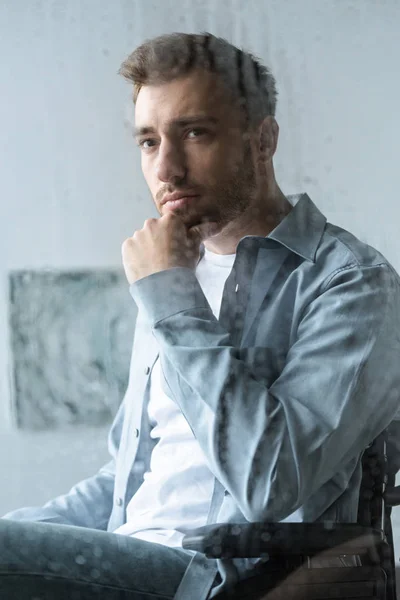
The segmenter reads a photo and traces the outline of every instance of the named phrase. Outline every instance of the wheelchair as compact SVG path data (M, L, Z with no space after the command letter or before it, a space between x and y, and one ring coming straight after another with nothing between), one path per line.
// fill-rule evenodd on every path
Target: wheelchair
M183 547L203 553L207 558L259 558L260 562L250 576L238 582L234 587L216 596L216 600L324 600L328 599L355 600L396 600L396 580L394 548L391 517L392 507L400 505L400 486L395 486L396 473L400 470L400 421L395 421L365 449L362 458L362 479L360 488L357 523L316 522L312 523L267 523L213 524L187 532L183 540ZM322 566L310 568L314 557L335 557L340 560L343 555L354 557L353 566Z

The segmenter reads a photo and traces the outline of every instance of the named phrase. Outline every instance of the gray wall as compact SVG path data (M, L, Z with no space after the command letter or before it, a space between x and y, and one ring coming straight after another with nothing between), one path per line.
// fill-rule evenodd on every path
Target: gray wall
M52 467L40 469L41 488L33 495L27 470L39 464L18 450L12 470L7 462L0 463L1 479L8 489L11 504L25 504L32 495L38 503L91 471L103 458L104 446L92 429L88 434L99 452L85 465L76 460L82 453L79 441L85 432L24 437L12 431L7 320L7 274L10 269L120 267L120 244L154 211L140 173L139 158L128 128L130 88L116 73L122 58L145 38L173 30L194 31L209 30L253 51L271 66L278 79L280 96L278 114L281 134L275 167L284 192L307 191L330 220L349 229L378 248L400 269L400 208L397 196L400 129L398 59L400 52L400 3L396 0L217 0L35 0L3 0L0 4L0 122L0 415L1 440L8 452L21 447L27 452L43 446L43 463L61 443L66 463L75 466L65 470L65 478L54 478Z

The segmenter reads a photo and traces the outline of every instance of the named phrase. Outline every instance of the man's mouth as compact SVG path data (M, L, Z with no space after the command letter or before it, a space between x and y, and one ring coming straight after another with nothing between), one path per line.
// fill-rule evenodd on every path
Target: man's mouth
M175 198L167 199L162 203L163 207L167 210L172 210L180 208L184 208L194 201L199 198L199 195L193 195L183 196L183 195Z

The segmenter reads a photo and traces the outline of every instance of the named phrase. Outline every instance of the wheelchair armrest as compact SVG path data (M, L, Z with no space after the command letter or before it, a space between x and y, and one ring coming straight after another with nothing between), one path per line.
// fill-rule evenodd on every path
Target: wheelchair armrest
M301 523L261 523L214 524L206 526L187 532L183 539L183 548L203 553L209 558L229 558L238 557L245 558L258 557L267 554L271 557L310 556L323 552L328 555L350 554L363 555L380 545L384 539L383 532L351 523L333 523L329 522Z

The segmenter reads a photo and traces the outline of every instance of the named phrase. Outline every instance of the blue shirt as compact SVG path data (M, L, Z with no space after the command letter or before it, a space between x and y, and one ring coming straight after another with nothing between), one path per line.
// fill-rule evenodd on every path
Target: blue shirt
M177 402L190 425L206 456L211 469L224 491L224 499L216 521L356 521L361 470L360 458L364 449L391 421L399 407L400 391L400 292L398 275L381 254L339 227L330 224L304 193L289 214L266 238L247 236L239 242L232 274L225 287L219 321L215 318L192 270L183 268L170 269L139 280L131 286L131 292L157 342L165 378L165 389Z

